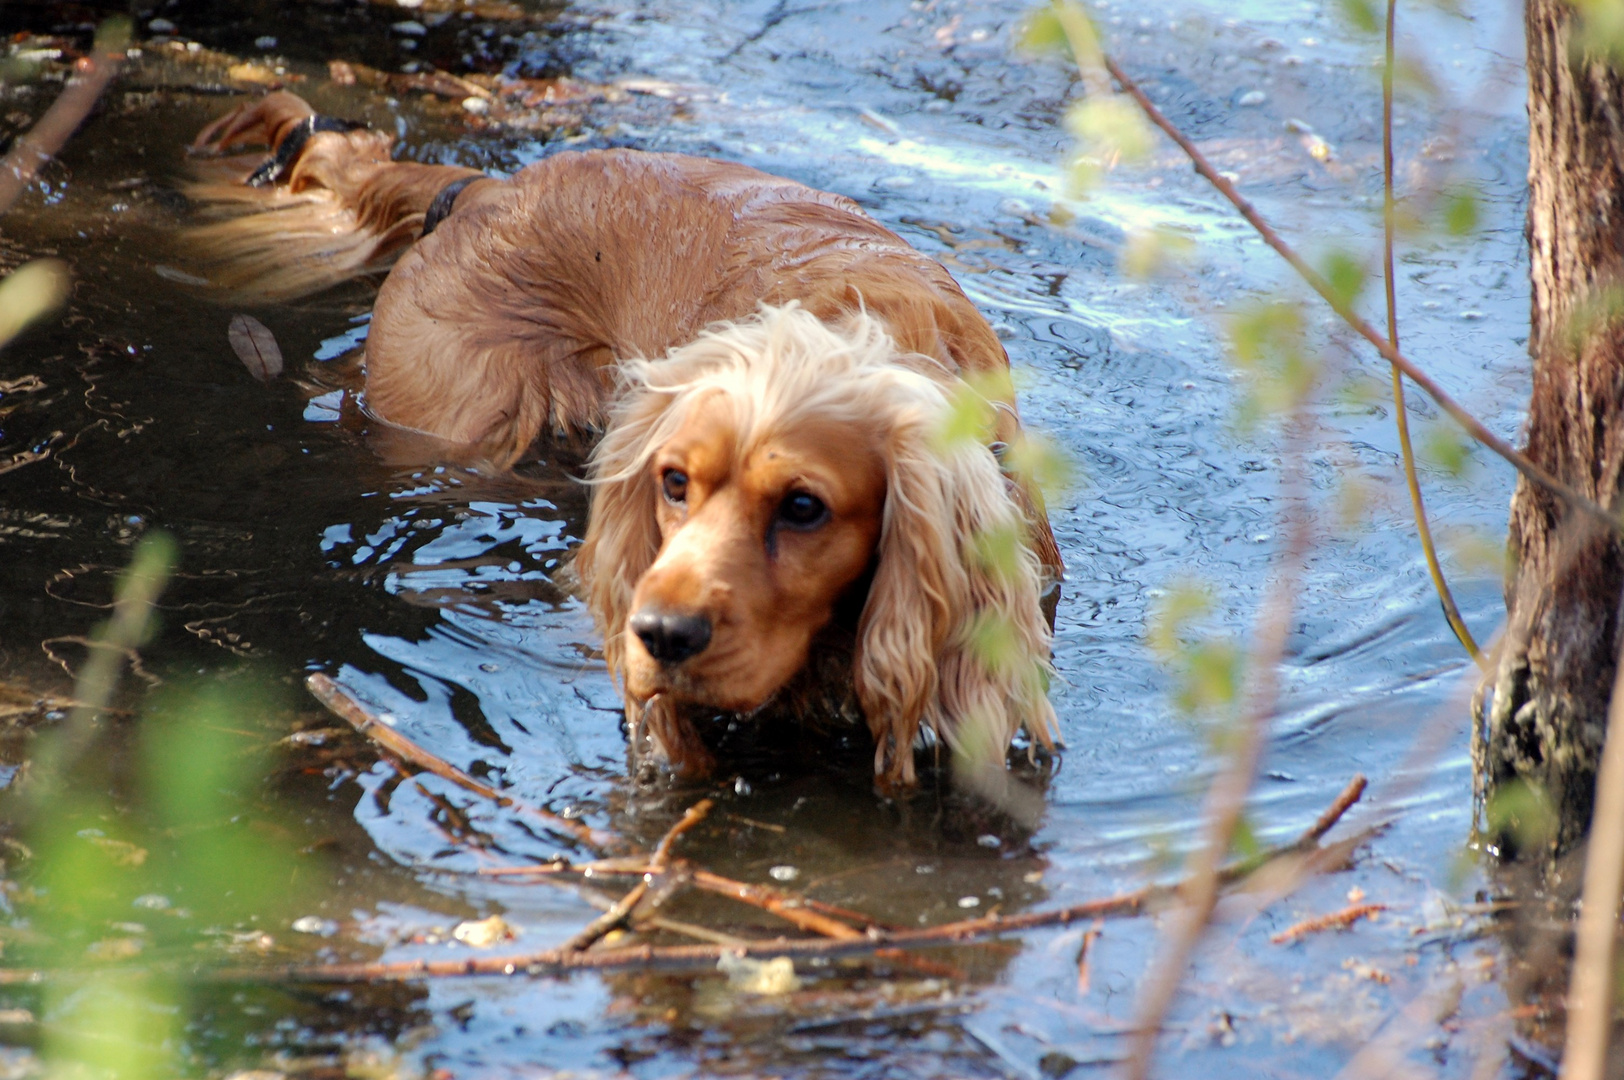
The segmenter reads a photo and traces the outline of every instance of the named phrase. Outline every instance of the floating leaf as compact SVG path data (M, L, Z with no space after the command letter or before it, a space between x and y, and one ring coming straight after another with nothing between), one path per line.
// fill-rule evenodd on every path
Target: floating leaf
M273 334L264 324L251 316L238 314L232 318L228 331L228 339L234 351L254 378L262 382L268 382L278 377L283 369L283 356Z
M474 948L487 948L512 939L518 936L516 930L499 915L492 915L484 919L465 921L457 925L452 932L452 936L457 940Z

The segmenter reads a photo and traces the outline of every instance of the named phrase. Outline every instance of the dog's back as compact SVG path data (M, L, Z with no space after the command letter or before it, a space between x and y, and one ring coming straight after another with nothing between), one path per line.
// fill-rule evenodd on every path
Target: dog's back
M622 150L559 153L501 180L465 168L392 162L387 136L321 118L299 97L278 91L221 118L201 133L193 149L218 155L255 142L271 146L271 159L215 169L216 179L191 188L196 199L222 218L191 236L213 280L239 293L270 299L291 298L391 266L377 298L366 350L366 405L380 419L461 445L498 465L512 464L544 431L581 432L600 427L613 392L616 359L662 356L716 322L747 317L760 305L796 302L827 323L863 310L883 321L899 348L943 381L990 376L977 387L995 403L993 439L1013 446L1020 428L1005 352L996 334L946 271L844 198L740 165L696 157ZM1022 481L1017 496L1034 524L1033 550L1057 578L1062 564L1036 489Z
M526 168L509 181L477 185L459 198L456 212L403 256L379 292L368 350L368 396L372 408L397 423L488 448L496 458L517 456L547 425L562 432L598 425L610 391L609 367L617 357L662 355L717 321L744 318L761 305L797 301L827 322L864 308L886 322L902 351L923 354L944 365L946 374L1006 368L1008 362L995 335L945 271L870 218L849 200L738 165L685 156L614 150L558 154ZM447 416L447 397L468 406Z

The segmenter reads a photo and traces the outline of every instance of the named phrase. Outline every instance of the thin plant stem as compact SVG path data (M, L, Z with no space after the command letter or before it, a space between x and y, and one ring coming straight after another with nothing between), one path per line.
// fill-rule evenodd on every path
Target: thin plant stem
M1190 870L1180 894L1185 903L1166 934L1162 953L1145 978L1123 1073L1127 1080L1146 1080L1160 1029L1181 985L1192 954L1207 929L1223 885L1222 863L1233 842L1264 751L1268 722L1276 707L1280 662L1284 654L1304 561L1311 544L1312 519L1298 473L1287 473L1291 486L1282 499L1290 519L1287 548L1280 564L1281 570L1260 613L1250 667L1254 674L1245 712L1235 730L1235 745L1228 762L1210 786L1203 809L1204 839L1190 860ZM1288 443L1281 456L1300 462L1307 438L1306 391L1299 399L1288 425Z
M1589 837L1575 955L1567 999L1567 1025L1562 1077L1566 1080L1600 1080L1606 1073L1616 977L1616 941L1620 900L1624 893L1624 656L1620 656L1612 692Z
M78 61L64 89L46 112L25 135L17 139L0 165L0 215L5 212L35 178L41 168L57 154L88 115L102 92L118 72L129 35L128 20L109 20L103 25L91 54Z
M1444 576L1424 506L1409 427L1402 370L1392 364L1391 377L1397 429L1405 475L1418 534L1430 575L1448 623L1463 647L1479 667L1484 667L1484 655L1466 625ZM1395 215L1393 114L1394 92L1396 0L1388 0L1383 75L1383 173L1384 215L1383 269L1388 339L1396 349L1399 345L1394 264Z

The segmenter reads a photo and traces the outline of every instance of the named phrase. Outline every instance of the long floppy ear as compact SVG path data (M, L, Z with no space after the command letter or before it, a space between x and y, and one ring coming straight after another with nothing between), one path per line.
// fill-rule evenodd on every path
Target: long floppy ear
M603 638L605 658L612 677L619 681L625 657L624 631L636 585L657 557L661 541L656 514L656 490L646 471L654 428L670 403L670 396L644 387L630 392L620 401L606 435L592 454L588 476L591 487L588 527L574 561L575 571L583 586L588 607Z
M940 447L930 419L917 415L892 426L887 473L888 486L877 567L860 624L854 672L855 689L876 742L875 772L884 785L905 787L915 782L913 747L921 727L932 730L956 753L983 767L995 756L1000 771L1011 739L1022 726L1043 746L1052 746L1057 724L1047 694L1051 634L1039 606L1041 570L1028 542L1028 527L990 450L970 440Z

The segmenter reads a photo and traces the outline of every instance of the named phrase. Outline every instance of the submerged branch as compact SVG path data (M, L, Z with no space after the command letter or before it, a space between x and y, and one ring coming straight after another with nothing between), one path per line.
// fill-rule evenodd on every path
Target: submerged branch
M1053 910L963 920L925 929L885 930L874 924L854 936L756 941L734 945L627 946L586 950L561 947L517 955L436 961L355 963L259 970L241 969L208 974L204 977L228 981L280 981L343 982L488 975L557 975L579 970L639 970L712 966L725 954L759 957L812 957L881 956L896 950L962 945L1016 932L1069 925L1077 921L1136 915L1149 905L1173 899L1189 886L1187 882L1174 885L1152 885L1110 897ZM1244 868L1226 868L1217 876L1224 885L1239 882L1268 861L1309 852L1364 791L1364 777L1356 777L1321 818L1293 842L1270 850L1262 861L1250 860ZM626 873L647 872L651 867L626 869ZM1364 833L1353 839L1360 843L1369 833Z
M571 938L562 948L567 952L578 952L587 950L605 935L623 923L649 891L651 882L666 871L675 841L705 818L714 804L712 799L703 799L688 809L683 816L669 829L652 854L649 867L635 886L612 907Z
M349 723L358 732L398 759L428 771L500 806L541 820L551 829L562 832L597 850L612 850L626 846L618 838L547 810L521 802L481 782L412 741L393 728L382 716L367 709L326 674L316 673L307 677L306 684L312 695L334 714Z

